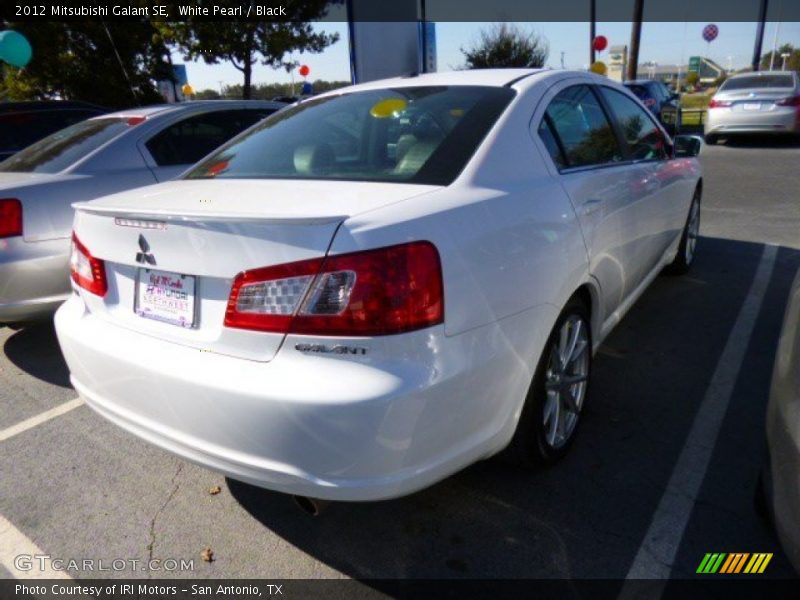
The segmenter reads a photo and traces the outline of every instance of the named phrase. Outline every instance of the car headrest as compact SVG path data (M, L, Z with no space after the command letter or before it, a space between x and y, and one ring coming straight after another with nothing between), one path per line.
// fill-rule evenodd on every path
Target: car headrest
M313 175L322 174L329 171L335 165L335 155L331 146L325 142L320 144L309 144L300 146L295 150L293 159L295 171L301 175Z

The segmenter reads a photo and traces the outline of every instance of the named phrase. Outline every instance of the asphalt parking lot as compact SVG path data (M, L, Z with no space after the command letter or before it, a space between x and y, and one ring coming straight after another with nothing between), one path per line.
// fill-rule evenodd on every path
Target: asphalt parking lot
M791 577L793 573L770 530L755 512L753 498L765 451L763 424L774 354L788 288L800 264L799 144L757 140L706 148L702 159L706 170L700 245L696 264L688 277L659 277L598 352L586 416L573 452L555 468L525 473L495 460L484 461L429 489L403 499L371 504L334 504L316 520L298 510L288 497L244 485L181 461L123 432L81 405L31 427L19 426L75 398L50 325L0 330L0 529L23 545L0 544L0 576L10 577L9 553L32 548L63 559L194 559L194 570L170 573L77 571L71 577L147 576L300 578L561 577L568 578L691 577L706 552L775 552L766 577ZM206 547L213 549L213 563L199 558Z

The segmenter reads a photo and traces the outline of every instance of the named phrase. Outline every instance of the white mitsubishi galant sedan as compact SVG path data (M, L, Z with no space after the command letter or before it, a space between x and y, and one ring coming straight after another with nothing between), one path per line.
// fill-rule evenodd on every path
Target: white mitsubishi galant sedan
M588 73L544 70L484 70L425 75L363 84L316 97L276 114L237 137L176 180L76 205L71 262L74 293L56 314L57 333L77 391L99 413L133 433L184 458L243 481L309 499L376 500L409 494L503 449L522 463L552 462L563 456L574 440L587 397L593 351L663 268L684 272L694 259L702 186L697 139L671 139L642 104L623 87Z

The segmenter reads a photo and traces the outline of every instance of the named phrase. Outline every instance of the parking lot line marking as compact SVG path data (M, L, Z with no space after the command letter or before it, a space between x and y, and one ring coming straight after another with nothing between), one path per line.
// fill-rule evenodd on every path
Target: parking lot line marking
M41 424L51 419L64 414L80 406L84 403L81 398L77 398L59 405L54 408L27 419L17 424L0 431L0 442L4 441L16 435Z
M704 479L731 397L772 273L778 249L775 245L766 245L763 250L759 264L747 295L740 309L679 457L641 545L627 575L627 579L667 579L670 575L675 558L693 509L701 485ZM628 585L624 586L620 596L625 598Z
M31 540L0 514L0 564L17 579L73 579L63 571L54 570L50 566L49 561L41 561L32 557L46 555L43 551ZM20 570L15 563L15 558L23 554L31 563L31 570Z

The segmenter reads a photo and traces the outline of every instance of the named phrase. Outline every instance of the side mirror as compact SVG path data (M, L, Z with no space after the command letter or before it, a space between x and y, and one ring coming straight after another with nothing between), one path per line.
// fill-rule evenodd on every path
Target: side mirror
M699 136L683 135L678 135L673 138L674 148L674 158L689 158L698 156L702 148L704 142Z

